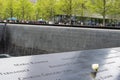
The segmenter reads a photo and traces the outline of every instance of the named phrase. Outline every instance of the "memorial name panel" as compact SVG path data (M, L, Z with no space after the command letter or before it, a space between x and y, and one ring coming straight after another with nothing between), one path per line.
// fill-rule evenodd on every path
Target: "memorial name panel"
M41 55L27 56L21 57L17 57L2 59L0 59L0 79L3 80L95 80L119 80L120 78L120 74L119 76L120 70L120 61L119 63L120 57L120 52L115 50L109 49L101 49L99 50L78 51L73 52L59 53L53 54ZM94 71L91 67L92 64L99 64L99 67L98 72L94 73Z

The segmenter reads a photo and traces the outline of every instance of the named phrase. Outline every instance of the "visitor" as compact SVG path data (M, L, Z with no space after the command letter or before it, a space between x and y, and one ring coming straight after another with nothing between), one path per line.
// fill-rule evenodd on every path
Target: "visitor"
M5 26L7 25L7 20L4 20Z

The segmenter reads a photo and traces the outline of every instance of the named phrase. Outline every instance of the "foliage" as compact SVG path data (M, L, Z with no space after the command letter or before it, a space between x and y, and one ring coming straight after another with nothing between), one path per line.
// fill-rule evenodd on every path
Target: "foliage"
M107 15L110 11L111 7L112 8L111 4L112 5L113 0L92 0L90 1L91 5L91 8L90 8L93 12L94 13L101 14L99 15L103 16L103 26L105 26L105 19Z
M109 10L109 17L111 17L113 19L120 19L119 17L120 15L120 0L114 0L111 6L113 7Z
M71 16L74 15L78 15L83 17L84 16L88 13L91 14L89 13L96 14L101 14L99 15L103 16L103 20L106 16L112 16L116 15L119 16L120 12L120 7L119 9L120 5L119 7L120 3L120 0L38 0L36 1L38 2L34 3L29 0L0 0L0 5L1 9L0 14L0 19L6 19L10 17L16 17L20 20L37 20L43 18L41 19L51 20L55 15L60 14Z

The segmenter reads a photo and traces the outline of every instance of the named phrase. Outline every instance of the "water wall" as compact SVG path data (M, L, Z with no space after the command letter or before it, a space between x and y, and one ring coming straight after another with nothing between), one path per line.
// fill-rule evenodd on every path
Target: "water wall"
M19 56L30 55L43 54L60 52L64 52L82 50L94 49L107 48L116 47L120 47L120 32L119 30L103 29L85 28L64 27L52 26L28 25L24 25L8 24L5 29L4 39L0 41L4 42L5 43L1 45L5 47L3 49L3 52L9 54L13 56ZM0 35L1 40L2 39L1 36L3 35ZM2 33L0 30L0 34Z

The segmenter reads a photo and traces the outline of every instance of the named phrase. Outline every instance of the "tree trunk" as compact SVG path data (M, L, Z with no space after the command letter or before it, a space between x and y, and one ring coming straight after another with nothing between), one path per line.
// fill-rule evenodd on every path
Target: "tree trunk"
M11 9L10 14L11 20L13 16L13 9Z
M106 24L105 18L106 16L106 0L103 0L103 26L107 25Z
M23 4L22 9L22 20L25 20L25 9Z
M105 15L103 15L103 24L104 28L106 24L105 18Z
M72 21L71 16L72 18L72 0L70 0L69 4L70 2L70 8L69 6L70 12L70 24L72 25L73 24Z

